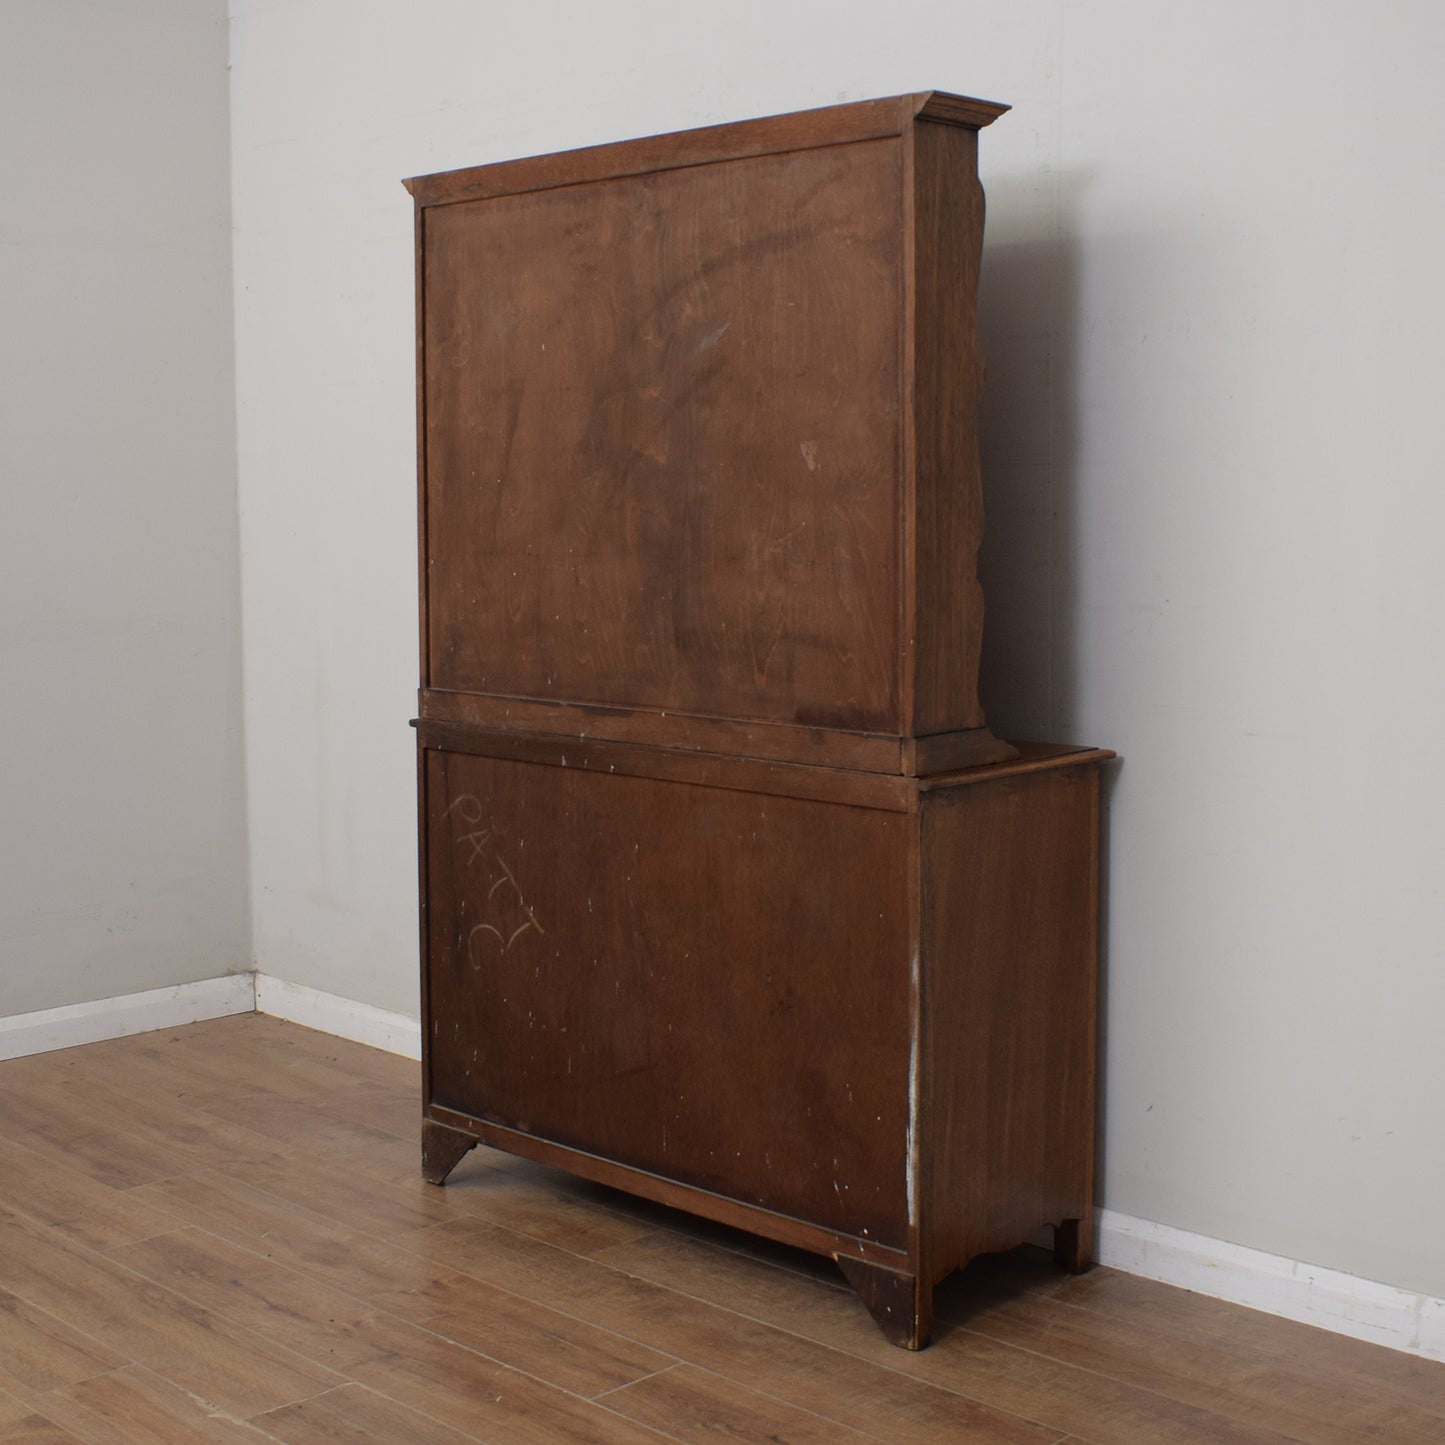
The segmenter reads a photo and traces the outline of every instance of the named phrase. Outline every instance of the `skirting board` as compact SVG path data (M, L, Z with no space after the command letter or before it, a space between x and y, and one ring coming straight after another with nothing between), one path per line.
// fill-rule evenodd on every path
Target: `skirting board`
M255 1010L254 975L248 971L195 982L0 1018L0 1059L17 1058Z
M260 1012L413 1059L420 1059L420 1025L418 1020L257 972L247 971L201 981L0 1018L0 1060L23 1057L241 1013Z
M255 1011L284 1019L313 1029L417 1060L421 1058L421 1037L419 1020L257 972L255 976Z
M1433 1360L1445 1361L1445 1301L1106 1210L1099 1211L1096 1239L1099 1263L1130 1273ZM260 973L249 972L0 1019L0 1061L255 1010L412 1059L420 1058L420 1023L414 1019Z
M1098 1211L1097 1262L1133 1274L1432 1360L1445 1361L1445 1300L1124 1215L1107 1209Z

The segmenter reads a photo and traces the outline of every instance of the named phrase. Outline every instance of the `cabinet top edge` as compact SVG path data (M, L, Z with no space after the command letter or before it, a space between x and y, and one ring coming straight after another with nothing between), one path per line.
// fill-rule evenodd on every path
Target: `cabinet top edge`
M419 208L480 199L783 152L900 136L917 120L948 124L978 130L1009 110L1007 105L941 91L920 92L714 125L411 177L402 182Z
M1021 742L1015 744L1020 753L1016 759L933 774L916 780L920 793L945 792L970 784L984 783L1005 777L1043 772L1063 768L1093 767L1115 760L1118 755L1113 750L1085 745L1061 744L1044 744Z

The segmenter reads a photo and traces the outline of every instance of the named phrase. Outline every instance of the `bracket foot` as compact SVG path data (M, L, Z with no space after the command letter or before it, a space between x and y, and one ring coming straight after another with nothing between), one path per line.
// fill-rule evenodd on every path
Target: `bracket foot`
M430 1120L424 1120L422 1126L421 1145L423 1178L432 1184L441 1185L461 1158L478 1143L477 1139L466 1133Z

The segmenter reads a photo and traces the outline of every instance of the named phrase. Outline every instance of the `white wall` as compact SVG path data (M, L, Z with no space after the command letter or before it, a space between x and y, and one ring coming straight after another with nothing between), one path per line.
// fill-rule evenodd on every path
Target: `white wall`
M1431 0L1380 5L902 0L886 7L742 0L712 5L232 0L240 470L256 950L264 970L388 1008L415 1011L413 759L408 729L415 682L411 232L403 175L935 85L1015 105L982 139L991 203L983 304L991 383L985 457L990 504L988 705L1003 731L1108 744L1123 753L1110 802L1103 1199L1115 1211L1445 1296L1439 1202L1445 1195L1445 904L1440 887L1445 769L1435 742L1445 710L1441 380L1444 116L1437 75L1445 12Z
M0 761L0 1017L208 977L249 964L239 672L240 652L230 293L227 25L223 0L6 0L0 7Z

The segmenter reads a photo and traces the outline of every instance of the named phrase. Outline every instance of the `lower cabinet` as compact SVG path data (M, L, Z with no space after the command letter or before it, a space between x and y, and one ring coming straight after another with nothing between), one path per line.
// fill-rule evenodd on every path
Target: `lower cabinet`
M1054 1225L1061 1262L1083 1269L1091 1252L1096 981L1099 750L1027 748L1017 761L920 779L420 723L425 1174L437 1184L478 1141L836 1259L889 1339L914 1349L928 1342L933 1284L977 1254L1014 1247L1042 1225Z

